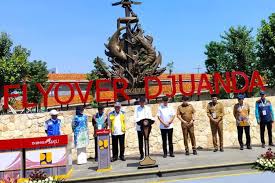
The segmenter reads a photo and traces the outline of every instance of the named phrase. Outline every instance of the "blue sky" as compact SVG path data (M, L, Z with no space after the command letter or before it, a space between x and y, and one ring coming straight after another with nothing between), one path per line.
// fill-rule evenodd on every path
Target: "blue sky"
M59 72L82 73L89 72L92 68L91 61L97 56L103 57L107 63L107 58L104 54L105 49L104 44L116 29L116 18L124 16L124 11L119 7L112 7L110 3L116 0L29 0L25 1L21 0L1 0L0 23L0 31L9 33L15 44L21 44L25 47L31 50L31 59L40 59L47 62L49 68L56 67ZM269 15L275 11L275 0L164 0L141 0L143 5L134 7L134 11L139 15L145 33L153 36L155 48L163 53L163 67L172 59L175 63L175 72L197 72L195 68L199 65L204 68L204 63L205 57L204 53L206 44L212 40L219 40L221 34L231 26L244 25L254 28L255 35L262 19L267 19Z

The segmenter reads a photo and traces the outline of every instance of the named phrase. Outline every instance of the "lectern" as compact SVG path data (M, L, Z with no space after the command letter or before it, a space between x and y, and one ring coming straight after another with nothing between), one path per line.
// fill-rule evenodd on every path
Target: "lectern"
M150 119L143 119L136 123L141 126L141 132L143 133L144 139L145 154L145 158L141 161L139 162L140 166L139 165L138 169L148 168L151 168L158 167L157 163L156 165L156 160L153 160L149 155L149 136L151 131L152 125L154 122L154 120Z

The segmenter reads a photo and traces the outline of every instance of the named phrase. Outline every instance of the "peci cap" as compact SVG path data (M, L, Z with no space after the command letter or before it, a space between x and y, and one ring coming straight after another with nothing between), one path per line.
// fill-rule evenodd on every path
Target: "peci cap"
M54 116L59 114L60 113L56 110L51 110L50 113L51 116Z
M84 108L81 106L77 106L76 109L76 111L84 111Z
M170 99L166 96L165 96L161 99L165 102L166 102Z
M100 105L98 106L98 110L103 110L104 108L104 106Z
M140 97L139 102L145 102L146 101L145 97L141 96L143 97Z
M183 101L188 101L189 100L189 96L187 96L183 95L182 98Z
M211 98L215 97L219 97L218 96L217 94L211 94Z

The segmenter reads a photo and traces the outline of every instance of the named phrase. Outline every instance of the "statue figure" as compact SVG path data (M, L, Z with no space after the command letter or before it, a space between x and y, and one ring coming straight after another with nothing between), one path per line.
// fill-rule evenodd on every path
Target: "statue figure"
M105 45L107 49L104 53L108 56L108 60L112 65L109 70L105 69L103 74L107 78L123 78L127 80L129 88L144 88L144 78L147 76L158 76L162 74L165 70L165 68L160 68L162 61L162 56L160 52L157 52L153 46L153 37L148 35L144 35L144 31L139 23L138 15L133 12L132 5L142 4L141 2L137 2L129 0L122 0L119 2L113 3L113 6L121 5L125 10L125 17L121 18L118 18L118 26L116 31ZM122 31L126 31L123 34Z

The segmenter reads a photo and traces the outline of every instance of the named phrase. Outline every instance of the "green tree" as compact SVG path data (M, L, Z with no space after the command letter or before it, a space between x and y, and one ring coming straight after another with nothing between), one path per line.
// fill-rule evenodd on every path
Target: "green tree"
M231 58L227 61L229 61L227 65L229 70L230 69L238 71L242 71L250 75L252 74L253 70L255 70L255 66L257 66L256 51L256 42L252 36L251 37L252 29L247 28L246 26L238 26L237 28L231 27L228 32L225 32L225 35L222 36L222 41L225 46L227 50L228 57Z
M205 54L207 57L206 62L205 60L205 65L208 74L212 74L216 72L219 72L223 74L227 71L229 70L230 65L228 65L229 56L228 56L226 47L223 43L214 41L211 41L210 43L206 45L206 50ZM224 89L221 89L220 92L220 98L229 98L229 94L226 93ZM213 78L212 77L211 80L213 86L214 84Z
M6 57L10 57L11 49L11 48L13 44L7 33L3 33L3 31L0 36L0 58Z
M28 88L28 98L29 102L37 103L40 110L41 106L41 102L42 96L37 87L36 88L36 83L39 83L45 88L47 84L48 78L48 72L46 62L34 60L33 62L29 62L28 79L27 78Z
M258 39L258 57L260 58L260 62L259 66L260 66L266 79L267 79L267 83L270 87L274 87L275 85L275 13L274 13L269 17L268 21L264 20L262 21L261 26L258 30L257 41Z
M105 73L107 69L108 71L108 66L104 63L102 58L98 57L97 57L92 61L94 69L92 69L90 73L88 75L88 79L91 80L95 80L101 78L108 78Z
M7 33L1 33L0 36L0 99L3 95L3 86L11 84L20 84L25 83L29 84L28 87L28 98L29 102L38 103L40 107L42 97L38 91L35 85L36 83L40 83L44 86L46 85L48 78L47 76L48 74L46 63L41 61L37 61L29 62L30 51L20 45L14 46L13 48L13 42L10 38Z
M1 33L0 36L0 99L3 95L3 86L9 84L17 84L23 82L26 77L28 74L28 58L30 55L30 51L23 47L19 45L12 48L13 43L9 36L5 33Z
M221 36L221 42L211 42L206 46L206 50L205 55L206 53L207 58L205 62L206 67L209 74L213 74L215 72L219 72L224 73L227 71L240 71L244 72L251 77L253 70L259 69L258 64L256 52L256 42L251 35L252 29L250 29L245 26L239 26L236 28L232 27ZM237 78L237 83L239 88L243 87L245 82L243 78Z
M207 73L212 74L215 72L219 72L223 73L226 72L227 63L228 57L226 53L226 49L225 45L219 42L211 41L210 43L206 45L206 49L205 54L207 57L205 64L207 71Z
M169 75L171 75L174 69L174 61L172 61L168 63L166 67L168 69L169 73Z
M92 61L94 69L92 69L90 73L87 76L88 80L96 80L102 78L106 78L106 79L108 78L106 74L103 74L107 72L105 71L108 70L108 66L104 63L102 58L98 57L97 57ZM95 93L96 89L95 84L93 84L91 90L93 98L95 95Z

